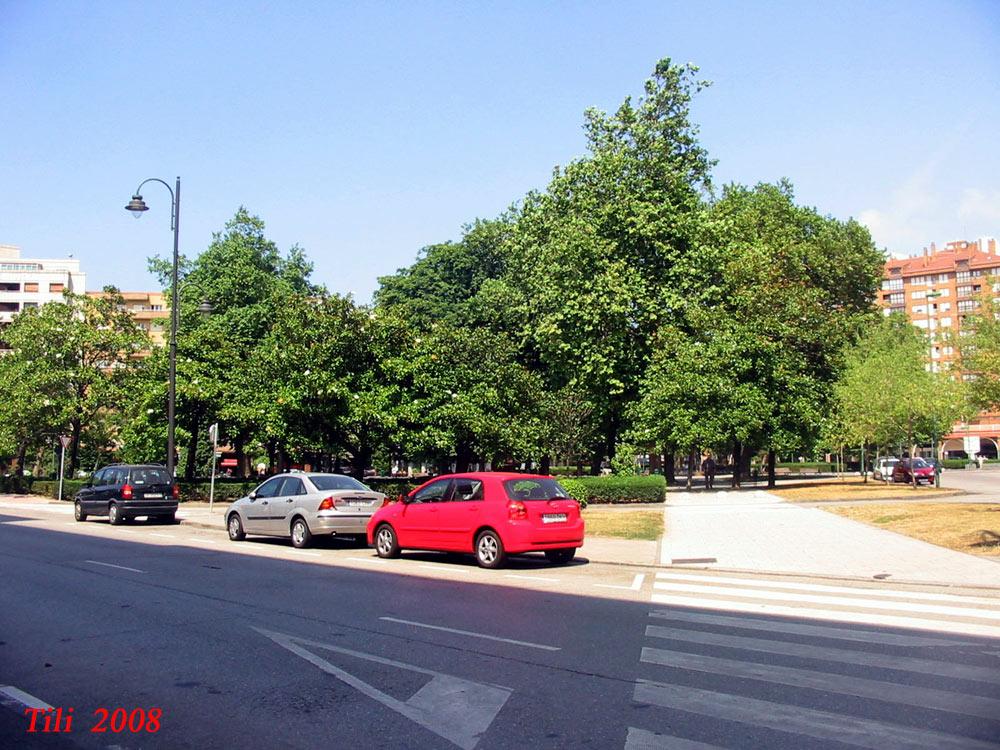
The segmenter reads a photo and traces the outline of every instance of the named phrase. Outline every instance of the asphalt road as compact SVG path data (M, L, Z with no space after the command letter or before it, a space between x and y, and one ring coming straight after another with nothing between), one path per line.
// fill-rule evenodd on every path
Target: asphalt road
M734 593L694 571L640 571L585 564L553 569L541 561L521 560L505 571L481 571L464 560L426 554L380 564L369 551L332 545L305 553L269 540L231 545L221 532L140 525L113 528L101 522L74 525L65 517L31 519L4 514L0 524L0 747L159 748L680 748L1000 748L1000 638L969 634L979 628L1000 634L1000 600L929 591L884 589L872 584L825 596L821 585L741 579ZM71 732L30 735L23 707L11 694L75 711ZM91 733L101 709L162 710L158 731ZM772 616L755 605L758 596L777 605L826 608L822 619L805 608L796 617ZM670 597L703 582L698 606L679 606ZM921 629L865 624L902 616Z

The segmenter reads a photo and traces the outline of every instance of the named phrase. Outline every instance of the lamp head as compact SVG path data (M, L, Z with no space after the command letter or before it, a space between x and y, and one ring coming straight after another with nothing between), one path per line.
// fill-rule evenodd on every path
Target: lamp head
M197 311L204 317L210 316L214 311L215 307L211 301L205 298L198 306Z
M147 211L148 207L145 203L141 195L136 194L132 196L132 198L126 206L125 209L131 212L136 219L140 218L143 212Z

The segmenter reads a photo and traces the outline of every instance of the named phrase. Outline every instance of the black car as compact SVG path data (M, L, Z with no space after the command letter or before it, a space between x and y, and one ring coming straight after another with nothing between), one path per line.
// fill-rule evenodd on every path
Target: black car
M76 521L84 521L91 515L108 517L110 523L114 525L142 516L167 523L175 523L178 505L179 489L164 466L115 464L105 467L94 473L89 483L77 493L74 500Z

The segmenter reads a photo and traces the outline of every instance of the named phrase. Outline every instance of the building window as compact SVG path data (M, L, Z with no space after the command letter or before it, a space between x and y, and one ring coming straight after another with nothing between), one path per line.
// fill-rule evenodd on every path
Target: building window
M973 291L972 285L965 285L957 287L957 296L971 296Z
M19 312L20 307L18 302L0 302L0 312Z
M945 303L942 303L937 306L940 312L946 312L950 311L951 307L950 301Z
M64 285L61 283L49 283L49 293L61 293L64 289Z
M945 327L950 327L952 324L952 317L946 317L940 318L939 322L940 326Z
M959 312L969 312L973 311L978 308L979 304L977 300L963 300L958 302L957 308Z
M24 287L24 292L33 292L37 293L39 290L39 286L37 282L25 282Z
M25 302L23 303L22 304L22 309L35 308L39 307L37 302Z
M885 295L885 300L888 304L893 305L902 305L904 302L904 293L892 293L894 294Z
M901 290L903 287L903 281L901 277L896 279L888 279L883 281L882 286L882 290Z
M35 263L27 263L5 262L0 264L0 271L14 271L18 272L27 271L41 271L42 267L41 264Z
M22 289L20 283L16 282L0 282L0 292L18 292Z

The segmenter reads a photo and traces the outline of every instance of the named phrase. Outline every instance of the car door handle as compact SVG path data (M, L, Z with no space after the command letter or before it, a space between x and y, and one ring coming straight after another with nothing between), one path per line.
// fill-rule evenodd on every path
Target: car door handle
M262 505L267 505L270 503L266 500L264 501L262 501Z
M288 503L292 503L293 501L293 499L291 498L289 498L285 501Z

